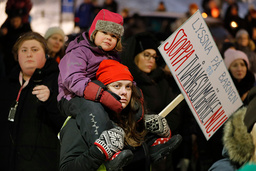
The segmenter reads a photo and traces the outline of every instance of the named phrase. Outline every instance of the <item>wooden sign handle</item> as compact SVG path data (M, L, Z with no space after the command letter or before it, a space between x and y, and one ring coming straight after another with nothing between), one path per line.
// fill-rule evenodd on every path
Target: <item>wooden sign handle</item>
M168 115L184 98L185 97L181 94L179 94L176 98L165 107L159 114L160 116L164 117Z

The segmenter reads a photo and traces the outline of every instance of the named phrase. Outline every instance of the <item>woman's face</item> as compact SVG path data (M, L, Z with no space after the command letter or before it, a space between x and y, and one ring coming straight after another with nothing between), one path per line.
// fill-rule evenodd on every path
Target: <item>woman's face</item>
M104 51L110 51L114 49L116 47L118 39L117 36L111 33L106 32L102 31L97 31L97 33L96 33L94 42L96 46L101 46Z
M54 34L52 35L48 38L47 43L48 48L50 51L51 52L55 54L59 52L62 47L64 43L64 41L63 37L59 34Z
M233 61L230 66L229 69L234 78L237 79L238 83L239 82L245 77L247 72L247 68L245 63L243 59L238 59L234 61Z
M233 16L237 16L238 15L238 11L237 7L233 6L231 9L231 15Z
M45 52L41 44L36 40L25 40L21 45L18 50L18 61L24 76L24 79L26 80L25 78L30 78L34 72L36 68L42 68L44 65L46 61Z
M248 46L249 42L249 38L247 34L243 34L238 38L237 42L238 44L244 47Z
M18 16L16 17L11 18L10 23L11 21L11 24L14 29L18 29L22 24L22 18Z
M109 84L108 87L109 90L120 96L121 100L120 101L122 105L123 109L128 105L131 99L132 91L132 81L126 80L120 80Z
M135 63L140 70L146 73L149 73L155 68L157 56L156 51L153 49L147 49L137 55L134 60Z

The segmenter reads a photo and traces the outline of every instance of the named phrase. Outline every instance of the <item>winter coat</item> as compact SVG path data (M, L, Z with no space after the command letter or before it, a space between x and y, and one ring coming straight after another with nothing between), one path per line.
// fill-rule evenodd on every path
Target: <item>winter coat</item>
M21 86L19 82L19 75L21 70L19 66L15 67L9 77L1 81L0 87L2 91L0 98L0 128L3 134L0 143L0 160L1 170L5 170L12 171L16 170L37 171L58 171L59 155L59 149L60 147L57 135L65 119L60 113L57 107L58 83L57 85L58 70L57 63L51 58L46 61L45 65L41 70L42 75L40 84L45 85L50 89L50 96L48 100L44 102L39 101L36 96L32 94L32 89L40 83L36 82L39 78L36 71L30 79L28 85L22 89L18 102L19 103L16 112L14 122L8 121L9 110L14 104Z
M224 169L225 167L227 171L234 171L250 160L254 152L254 146L251 134L247 132L247 128L243 122L244 118L247 108L243 107L233 114L229 120L225 123L224 127L223 142L224 146L223 155L225 158L218 161L213 164L209 171L213 171L226 170Z
M75 119L71 118L61 130L60 135L61 148L60 157L60 168L59 166L60 171L68 171L72 170L79 171L94 171L98 169L103 163L105 159L105 155L99 154L101 153L97 148L95 151L96 146L91 146L91 148L84 138L82 136Z
M105 166L103 165L105 160L105 155L98 150L95 145L91 144L87 138L84 138L81 128L76 122L78 122L74 118L70 118L60 132L61 147L60 162L60 171L70 171L68 170L82 171L86 170L87 171L104 170ZM123 168L123 171L131 171L129 170L138 171L143 171L149 168L149 162L146 162L149 156L145 154L144 148L147 148L147 146L143 146L135 147L125 146L124 150L125 149L129 149L134 153L134 157L130 164L129 164ZM105 111L103 106L99 103L87 100L86 101L88 106L92 106L98 109L97 112L103 110ZM86 132L87 134L92 132Z
M234 166L228 158L224 158L224 159L219 160L213 164L209 170L207 171L235 171L237 170L236 166Z
M224 158L219 160L214 163L213 164L209 169L208 171L236 171L238 166L237 166L233 163L232 163L228 157L228 155L226 151L226 150L223 149L223 154L222 152Z
M62 97L66 98L68 100L75 96L83 96L84 89L91 80L95 79L96 73L100 64L102 60L106 59L110 59L119 60L118 56L116 51L104 52L100 47L96 47L93 43L89 41L88 34L84 32L74 40L70 42L66 50L66 54L62 59L59 64L60 73L58 78L59 90L58 101L60 101Z

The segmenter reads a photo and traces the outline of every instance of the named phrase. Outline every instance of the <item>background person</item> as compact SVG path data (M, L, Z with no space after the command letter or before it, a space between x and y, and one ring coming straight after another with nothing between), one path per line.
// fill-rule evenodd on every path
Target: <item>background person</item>
M49 170L53 171L58 170L60 144L57 135L65 119L60 113L57 106L57 102L58 86L57 81L59 70L56 62L51 58L47 58L47 47L45 39L40 34L33 32L28 32L18 39L13 48L14 55L18 63L8 77L2 81L0 87L4 90L0 98L0 111L1 109L0 128L4 132L0 145L1 152L0 159L1 169L10 171L19 170L24 170L31 171L35 170L42 171Z
M7 1L5 9L6 14L9 16L10 12L11 14L13 10L21 12L23 15L22 19L22 23L30 23L30 19L29 14L33 6L33 2L32 4L31 0L7 0ZM8 21L8 18L7 19Z
M247 101L246 102L247 95L250 89L254 86L255 80L255 78L252 72L248 69L250 66L249 60L247 56L244 52L230 48L224 52L224 62L237 89L242 101L243 101L244 105L246 105Z
M65 34L63 30L59 27L50 27L46 32L44 36L44 37L46 40L47 41L48 53L51 58L54 58L58 64L64 55L65 53Z
M113 12L117 13L118 11L118 3L114 0L104 0L104 2L102 8L102 9L106 9L112 12Z
M160 12L164 12L167 11L167 10L163 1L160 1L158 4L157 9L156 7L156 11Z
M186 20L190 17L199 9L197 4L196 3L193 3L189 4L189 6L187 12L186 12L184 17L179 18L174 22L171 24L171 31L173 32L179 28Z
M32 31L29 23L23 23L22 21L23 13L17 10L12 10L10 11L9 12L8 19L4 25L2 25L0 31L3 34L0 34L0 44L3 56L5 68L5 72L7 76L8 75L16 64L17 64L17 61L14 60L14 57L12 53L12 48L18 38L23 34L27 32Z
M83 0L75 14L75 25L79 26L80 30L81 33L88 30L91 25L93 20L95 16L95 8L93 2L92 4L92 0Z
M256 21L256 10L254 6L255 5L250 5L252 6L249 6L248 12L245 17L244 16L247 26L247 30L249 34L251 39L252 39L255 44L256 42L256 23L255 25Z
M245 29L241 29L236 33L235 42L234 44L236 49L241 51L245 53L247 56L249 60L250 66L250 70L256 77L256 59L255 46L254 42L250 39L249 34Z
M223 18L224 26L225 30L226 28L230 34L231 34L233 38L235 38L237 31L241 29L246 29L246 21L242 18L239 15L239 7L237 2L230 3L227 9Z

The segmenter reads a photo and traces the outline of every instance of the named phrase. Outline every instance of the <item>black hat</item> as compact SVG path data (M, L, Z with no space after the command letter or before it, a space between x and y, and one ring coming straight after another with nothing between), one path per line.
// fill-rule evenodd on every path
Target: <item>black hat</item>
M136 38L136 45L134 53L135 56L143 51L147 49L152 49L156 50L158 57L160 54L160 53L158 49L158 47L160 44L159 42L154 35L148 32L143 32L145 33L138 34Z
M24 10L22 9L11 9L13 10L8 10L8 14L7 12L9 18L19 17L23 17L24 13Z

